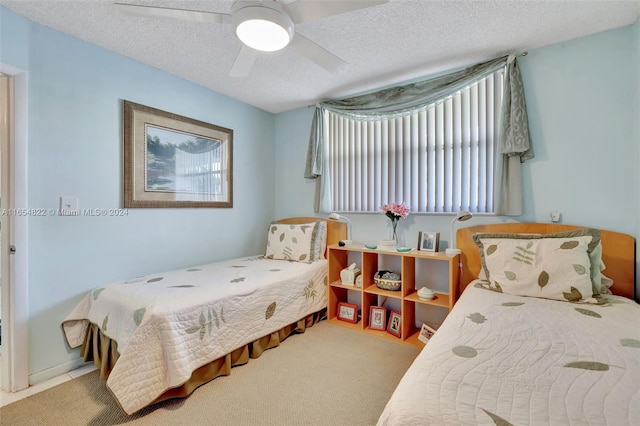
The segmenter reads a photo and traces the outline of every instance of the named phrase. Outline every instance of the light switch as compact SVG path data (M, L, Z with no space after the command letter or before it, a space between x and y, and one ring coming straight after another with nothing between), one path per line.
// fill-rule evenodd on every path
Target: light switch
M60 209L64 211L74 211L78 210L78 197L68 196L64 196L60 197Z

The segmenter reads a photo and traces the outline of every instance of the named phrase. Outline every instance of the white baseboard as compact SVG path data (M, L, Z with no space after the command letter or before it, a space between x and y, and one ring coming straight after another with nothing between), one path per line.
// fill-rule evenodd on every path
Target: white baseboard
M93 362L86 362L79 358L60 365L44 370L40 372L29 375L29 385L35 385L44 382L51 379L70 372L71 371L87 365L93 365Z

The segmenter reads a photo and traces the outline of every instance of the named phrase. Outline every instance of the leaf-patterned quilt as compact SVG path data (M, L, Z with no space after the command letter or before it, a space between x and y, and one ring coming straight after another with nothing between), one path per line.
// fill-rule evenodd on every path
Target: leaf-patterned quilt
M607 295L605 305L589 305L504 294L486 290L472 283L466 289L440 328L418 356L399 384L379 419L378 425L640 425L640 305L622 297Z
M326 306L327 260L308 263L266 259L261 256L253 256L151 275L117 283L96 289L87 294L63 322L63 329L70 346L75 347L82 345L89 322L98 325L104 334L117 342L120 356L107 381L108 386L127 413L131 414L146 406L167 390L180 385L187 381L194 370L248 343L282 328Z

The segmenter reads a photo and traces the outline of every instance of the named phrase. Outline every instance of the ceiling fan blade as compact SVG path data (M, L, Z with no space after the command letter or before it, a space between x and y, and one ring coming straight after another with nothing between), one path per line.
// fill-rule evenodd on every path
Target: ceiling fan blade
M346 62L315 43L296 32L289 46L297 52L330 72L336 72L346 66Z
M317 20L323 18L387 3L390 0L354 0L348 1L298 0L283 6L295 24Z
M121 11L128 14L133 15L151 17L163 17L196 22L221 23L226 23L230 22L231 15L212 12L157 7L136 5L121 3L114 3L115 7Z
M251 48L243 44L229 72L229 76L234 77L244 77L248 75L258 55L258 52Z

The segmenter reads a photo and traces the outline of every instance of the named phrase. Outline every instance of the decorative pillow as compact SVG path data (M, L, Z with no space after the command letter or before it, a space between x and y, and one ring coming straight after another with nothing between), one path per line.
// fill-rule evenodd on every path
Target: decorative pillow
M602 248L601 241L598 239L598 243L589 255L592 266L591 275L593 286L592 285L593 296L597 296L600 294L611 294L609 289L612 285L613 281L601 273L607 268L602 260ZM478 279L488 281L484 268L481 268L478 275ZM525 235L529 235L541 237L545 234L516 234L520 236ZM511 234L498 234L501 235L513 235ZM557 234L549 234L553 236ZM563 236L565 233L561 233Z
M313 249L313 260L325 259L325 254L327 239L327 223L321 220L316 222L317 223L316 232L316 236L314 240Z
M318 226L317 222L302 224L290 224L272 223L269 228L265 258L295 261L309 263L313 261L313 247L317 233Z
M600 241L590 255L590 259L592 263L593 267L592 274L592 280L594 284L593 292L594 296L601 294L606 294L606 290L612 285L609 284L610 279L606 277L602 274L606 267L602 259L602 245Z
M581 229L562 233L541 235L511 234L477 234L472 237L480 250L482 266L491 287L496 290L511 294L560 300L577 301L593 298L595 288L598 295L601 285L600 279L595 286L595 270L600 271L600 264L592 265L591 255L600 242L600 234L598 230L590 229Z
M611 288L613 284L613 280L603 274L602 274L600 291L598 292L602 295L603 294L612 294L612 291L609 289Z
M478 279L485 281L489 281L488 280L484 267L481 267L481 268L478 274ZM521 236L524 235L533 235L539 237L543 235L544 234L513 234L501 233L499 234L490 234L493 235L498 235L502 236L517 235ZM480 235L490 235L488 234L477 234Z

